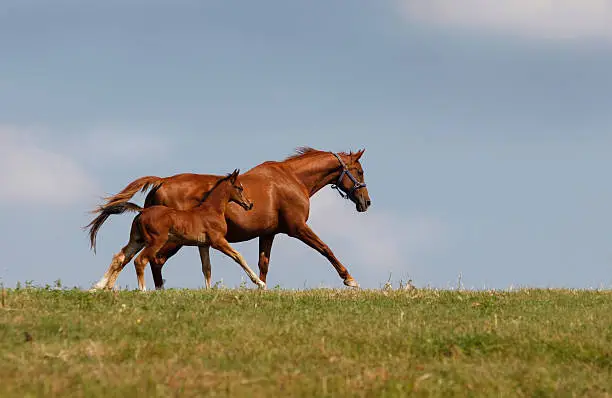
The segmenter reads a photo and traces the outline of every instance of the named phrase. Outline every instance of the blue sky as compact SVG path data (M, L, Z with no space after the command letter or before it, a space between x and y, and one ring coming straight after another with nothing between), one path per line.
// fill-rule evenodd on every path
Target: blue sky
M510 286L607 287L612 286L612 187L607 178L612 165L612 1L591 0L555 2L535 0L500 0L494 9L485 0L466 0L461 8L452 0L334 1L301 3L281 1L77 1L7 0L0 5L0 231L3 251L0 276L5 286L30 280L39 285L61 279L65 285L88 287L102 275L114 254L127 240L131 216L115 216L100 231L97 256L90 252L82 229L100 196L115 192L142 175L166 176L181 172L226 173L237 167L246 170L266 160L280 160L301 144L334 151L367 148L362 161L374 206L362 215L328 188L313 198L310 224L364 287L378 288L390 277L396 283L411 277L416 286L455 287L458 274L467 288L506 288ZM281 235L274 243L268 283L289 288L341 286L341 281L325 259L299 242ZM203 284L196 248L185 248L165 266L166 286L196 288ZM246 277L235 263L213 252L213 280L235 287ZM256 269L257 242L234 245ZM136 286L135 271L130 263L119 278L120 286ZM154 285L147 269L147 286Z

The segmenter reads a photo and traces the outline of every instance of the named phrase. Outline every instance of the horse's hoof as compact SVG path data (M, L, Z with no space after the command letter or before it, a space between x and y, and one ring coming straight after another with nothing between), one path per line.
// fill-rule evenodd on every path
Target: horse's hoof
M264 290L268 289L267 288L266 283L262 282L264 281L260 281L255 283L257 284L259 289Z
M344 280L344 284L349 287L355 288L359 288L360 287L359 284L353 279L352 278Z

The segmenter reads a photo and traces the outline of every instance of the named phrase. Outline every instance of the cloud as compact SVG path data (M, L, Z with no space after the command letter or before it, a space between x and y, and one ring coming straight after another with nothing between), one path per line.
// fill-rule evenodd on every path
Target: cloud
M357 270L369 280L380 282L386 280L391 272L396 279L412 273L415 268L420 267L420 263L427 254L444 246L447 233L447 228L443 223L433 217L421 215L408 216L401 214L391 214L376 208L376 203L365 213L357 214L354 205L343 200L332 189L324 189L312 198L309 224L317 234L332 246L333 251L342 252L341 259L352 265L349 271L353 272Z
M27 203L63 205L74 203L83 198L91 195L98 190L93 178L71 157L51 148L46 147L36 135L28 131L0 126L0 201L12 203Z
M597 39L612 40L612 0L461 0L399 0L402 14L411 21L422 22L443 26L484 29L528 37L544 39Z
M83 135L73 146L75 153L86 154L85 161L94 159L96 163L102 163L111 165L118 162L123 165L141 161L146 158L151 159L153 158L158 159L166 156L172 148L172 143L163 136L159 134L151 132L128 131L120 128L97 128Z

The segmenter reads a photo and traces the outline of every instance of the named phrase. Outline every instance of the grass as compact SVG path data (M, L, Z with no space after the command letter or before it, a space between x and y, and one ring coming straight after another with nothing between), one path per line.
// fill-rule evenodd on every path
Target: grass
M272 290L265 292L244 289L178 290L142 293L129 291L89 293L77 290L28 288L4 290L0 312L0 397L53 396L147 396L317 397L334 396L391 397L408 396L496 396L505 397L572 396L603 397L612 395L612 292L591 290L445 291L432 290L394 291L311 290L305 291Z

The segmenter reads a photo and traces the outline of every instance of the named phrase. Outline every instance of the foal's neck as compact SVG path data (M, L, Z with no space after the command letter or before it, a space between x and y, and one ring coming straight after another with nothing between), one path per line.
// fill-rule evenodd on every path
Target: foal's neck
M219 214L224 215L228 204L229 204L230 192L231 188L228 183L224 181L214 188L206 198L200 205L196 210L205 211L209 211L212 209L215 213Z
M309 192L309 195L312 196L322 188L337 181L340 175L342 167L338 159L328 152L321 152L316 155L306 156L300 159L295 159L289 164L300 181L302 182Z

